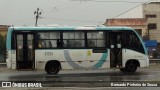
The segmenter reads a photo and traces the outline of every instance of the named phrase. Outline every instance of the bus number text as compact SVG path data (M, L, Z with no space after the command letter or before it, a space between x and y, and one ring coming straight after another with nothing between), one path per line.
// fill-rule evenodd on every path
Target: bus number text
M45 52L45 56L53 56L53 52Z

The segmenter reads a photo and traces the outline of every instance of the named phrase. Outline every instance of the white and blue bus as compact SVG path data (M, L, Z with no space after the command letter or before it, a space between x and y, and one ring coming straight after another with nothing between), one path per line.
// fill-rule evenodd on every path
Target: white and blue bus
M7 49L7 58L6 60L8 68L20 70L30 70L43 69L49 74L57 74L62 69L89 69L110 68L118 68L122 71L129 72L135 72L137 69L137 67L145 67L149 66L149 61L146 49L140 37L132 28L126 27L10 27L8 30L6 45Z

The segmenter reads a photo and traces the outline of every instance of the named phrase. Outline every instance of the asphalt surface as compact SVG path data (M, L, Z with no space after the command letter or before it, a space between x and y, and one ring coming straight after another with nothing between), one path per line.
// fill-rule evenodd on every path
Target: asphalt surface
M0 81L2 82L6 81L4 82L19 83L40 83L42 87L24 88L27 89L44 89L49 90L54 88L54 90L98 90L105 90L106 88L109 90L115 89L126 90L129 88L133 88L131 90L135 88L139 88L141 90L149 90L152 88L159 90L160 88L160 64L153 64L149 66L151 67L145 68L138 68L138 70L134 73L127 73L121 72L117 69L107 69L87 70L64 70L60 71L58 75L50 75L46 74L46 72L42 70L26 71L20 71L8 69L4 65L0 65ZM2 88L0 88L1 89L7 89L5 90L11 89L15 89L17 90L18 85L16 88L8 88L2 87L2 85L0 85ZM22 89L23 88L18 88L18 89ZM22 87L23 86L18 86L20 87ZM144 86L142 85L143 83L144 85Z

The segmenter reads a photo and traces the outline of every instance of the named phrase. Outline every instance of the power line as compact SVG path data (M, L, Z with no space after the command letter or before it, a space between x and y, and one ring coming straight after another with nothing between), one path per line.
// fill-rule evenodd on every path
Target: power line
M56 6L52 8L52 10L44 12L43 11L44 14L47 13L57 12L62 11L67 9L70 10L68 9L73 9L76 7L80 6L79 5L79 3L69 6L67 6L61 5L65 7L60 7ZM73 8L73 7L74 7L74 8Z
M79 1L83 2L81 1L88 2L86 1L99 2L107 2L120 3L140 3L142 4L138 5L137 6L130 9L114 17L115 18L128 12L141 5L144 3L147 3L145 2L139 2L125 1L112 1L106 0L108 1L104 0L99 1L97 0L69 0L72 1ZM103 23L105 22L99 21L93 21L81 20L77 20L73 19L75 20L71 19L57 18L53 19L55 18L51 18L41 17L41 19L45 19L52 20L50 19L54 20L52 19L57 20L61 20L71 22L94 22L99 23ZM49 11L51 12L56 11L57 13L59 9L56 7L55 7L51 10L53 11ZM62 9L69 9L65 7L65 8ZM76 6L78 6L77 3ZM48 12L47 12L45 13L50 13ZM149 2L148 0L147 2ZM73 8L72 6L71 8ZM40 17L39 16L39 18L40 18ZM38 20L38 19L37 18L37 20Z
M127 1L119 1L117 0L117 1L103 0L68 0L71 1L79 1L80 3L84 2L86 3L90 1L91 2L96 2L94 3L98 2L97 3L103 2L116 3L143 3L145 2L141 2ZM75 4L71 6L66 6L61 8L57 7L58 6L53 7L53 9L47 12L43 12L46 13L57 12L61 10L72 9L73 9L73 6L77 6L80 4L78 3L79 4Z
M54 7L53 10L54 11L58 12L58 11L57 7Z
M143 3L145 2L140 2L128 1L118 1L120 0L115 1L105 0L69 0L72 1L80 1L81 4L82 1L87 2L87 1L94 2L105 2L118 3Z
M143 2L139 2L127 1L108 1L104 0L100 1L94 0L94 2L107 2L120 3L145 3Z
M138 7L138 6L142 6L140 5L142 4L138 5L122 13L112 18L116 18L132 10Z
M140 6L145 3L148 3L150 0L146 2L144 2L126 11L112 18L116 18L132 10Z
M93 1L95 0L69 0L72 1L80 1L80 4L82 2Z

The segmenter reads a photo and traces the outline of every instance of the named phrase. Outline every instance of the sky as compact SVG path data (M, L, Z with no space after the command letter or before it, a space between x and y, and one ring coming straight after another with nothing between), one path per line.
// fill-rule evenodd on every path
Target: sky
M130 16L137 17L141 17L141 9L136 9L134 8L138 6L145 2L148 2L149 0L100 0L0 0L0 25L5 25L24 26L34 26L35 24L35 18L34 11L36 11L38 7L39 8L41 13L40 17L38 20L38 25L45 25L43 26L52 25L61 25L74 26L93 25L101 25L105 23L106 19L117 18L117 17L121 18L125 18L125 17L129 18ZM125 12L127 12L127 14L121 14ZM131 11L135 11L132 14ZM137 10L139 10L138 12L137 14Z

